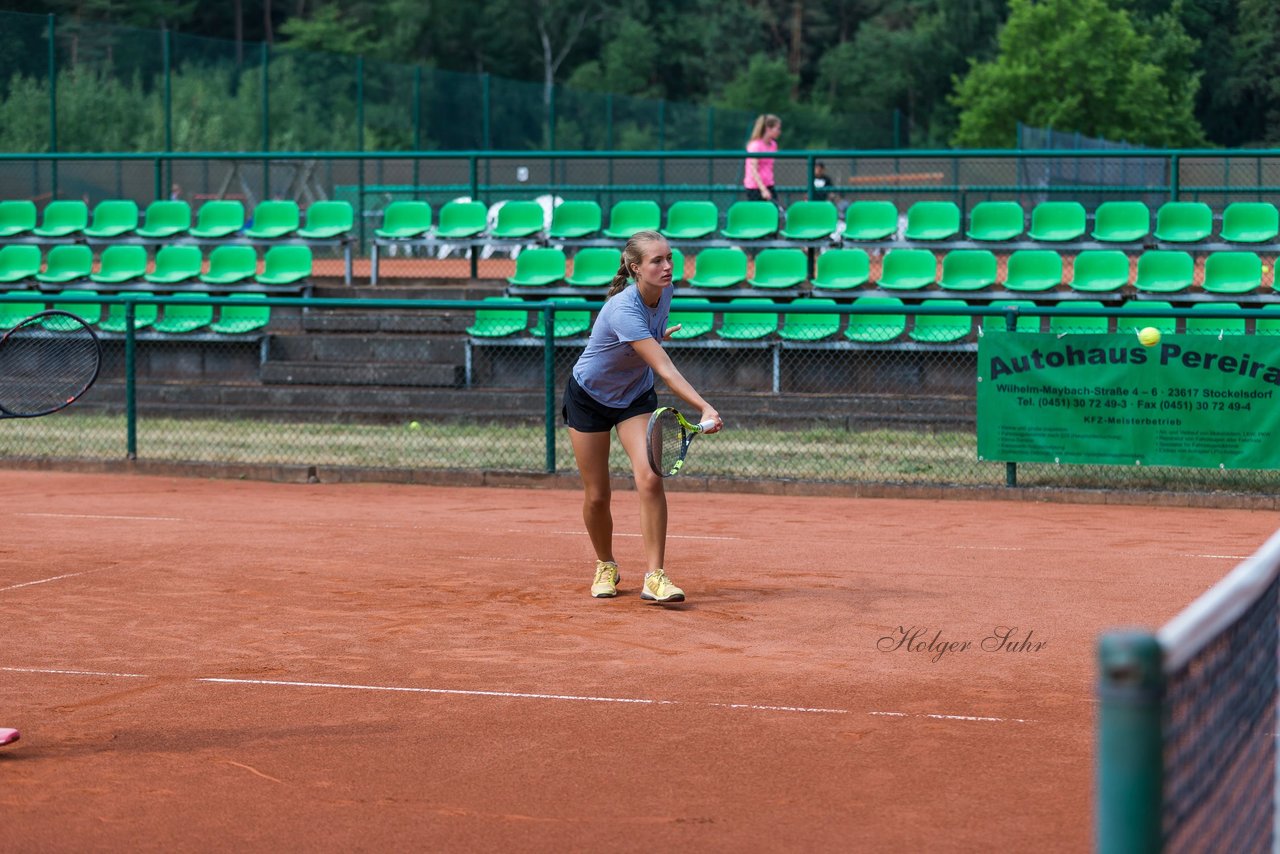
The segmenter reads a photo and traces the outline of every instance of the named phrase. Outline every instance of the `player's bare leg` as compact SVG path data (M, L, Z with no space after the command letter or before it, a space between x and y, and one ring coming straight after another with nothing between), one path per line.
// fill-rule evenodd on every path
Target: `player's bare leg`
M594 598L611 598L615 596L620 578L612 547L613 524L610 505L611 497L608 460L610 443L610 432L586 433L570 428L569 432L584 490L583 519L598 559L591 589Z

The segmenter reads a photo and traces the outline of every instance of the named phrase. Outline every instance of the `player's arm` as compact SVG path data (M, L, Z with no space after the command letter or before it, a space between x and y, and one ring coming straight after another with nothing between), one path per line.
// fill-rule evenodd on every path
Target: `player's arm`
M723 422L717 411L705 401L687 380L683 377L659 342L652 337L630 342L633 348L665 383L674 394L700 413L698 422L715 421L715 428L706 432L714 432L723 426Z

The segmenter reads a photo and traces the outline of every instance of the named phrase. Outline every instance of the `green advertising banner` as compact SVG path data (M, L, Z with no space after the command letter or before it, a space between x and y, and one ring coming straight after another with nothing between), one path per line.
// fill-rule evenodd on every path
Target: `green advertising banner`
M1061 337L1053 334L1001 333L984 335L980 341L977 397L978 453L981 460L1262 469L1280 468L1280 340L1254 336L1168 335L1152 346L1143 346L1133 334L1077 334Z

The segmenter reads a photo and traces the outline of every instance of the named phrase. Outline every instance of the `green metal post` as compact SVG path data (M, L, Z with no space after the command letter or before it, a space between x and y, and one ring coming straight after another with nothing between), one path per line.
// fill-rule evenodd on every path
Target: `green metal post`
M124 360L125 379L126 433L126 455L129 460L137 460L137 424L136 383L135 379L136 371L136 303L130 300L125 303L125 319L126 323Z
M605 97L606 115L605 149L609 151L613 150L614 128L614 97L612 93L608 93ZM612 179L610 175L610 183L612 183Z
M421 142L421 94L422 72L421 66L414 66L413 97L413 150L419 153L422 149ZM419 171L420 163L419 159L415 158L412 165L413 183L416 197L418 188L420 184Z
M264 41L261 45L261 83L262 91L261 96L262 152L270 151L269 83L269 45ZM263 199L270 199L270 167L269 160L265 159L262 161L263 175Z
M556 89L552 85L548 102L547 125L547 132L546 137L548 150L555 150L556 103Z
M1098 646L1099 681L1096 830L1095 849L1099 854L1153 854L1161 850L1162 748L1161 707L1164 683L1161 651L1156 638L1146 633L1128 632L1103 635Z
M481 75L482 89L482 149L487 150L492 150L491 135L491 78L487 72Z
M816 159L813 155L806 156L806 173L808 176L808 185L806 197L809 201L814 201L814 171Z
M893 113L893 148L897 149L901 148L901 113L900 109L895 107Z
M1005 308L1005 332L1015 332L1018 312L1017 306L1010 306ZM1017 463L1014 461L1006 461L1006 488L1014 488L1017 486Z
M715 150L715 108L708 105L707 150ZM707 183L709 188L714 186L714 159L708 157L707 164Z
M364 127L364 56L356 56L356 143L357 149L362 155L365 150ZM357 212L364 212L365 185L365 160L362 156L358 160ZM362 229L360 233L359 251L363 255L365 251L364 233ZM361 222L363 217L361 213Z
M153 160L153 200L158 201L165 199L163 187L164 167L164 160L158 157Z
M478 167L478 159L476 155L468 155L469 177L471 198L474 202L479 200ZM478 245L473 243L470 247L470 275L473 280L478 278Z
M545 442L546 446L545 463L545 472L552 475L556 469L555 424L555 398L556 392L554 350L554 308L552 303L548 303L543 310L544 332L544 374L545 398Z
M660 99L658 120L659 128L659 150L665 151L666 99ZM658 164L659 202L661 206L665 207L665 158L660 158Z
M48 48L49 109L50 127L49 147L50 153L58 152L57 129L57 72L56 49L56 19L54 14L49 14L47 18L48 22L48 30L47 34ZM58 195L58 160L51 160L51 187L52 197L56 199Z
M1180 159L1178 154L1171 155L1170 170L1170 201L1177 201L1179 197L1179 179Z
M166 28L163 33L163 55L164 83L163 98L165 151L170 153L173 149L172 138L172 76L171 61L172 49L171 45L172 37L172 31ZM170 161L169 166L170 173L168 177L171 184L172 180L172 164Z

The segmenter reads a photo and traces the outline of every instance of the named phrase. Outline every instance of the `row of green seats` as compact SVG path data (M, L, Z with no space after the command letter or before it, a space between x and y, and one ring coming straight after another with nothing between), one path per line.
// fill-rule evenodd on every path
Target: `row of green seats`
M1145 240L1149 234L1160 242L1193 243L1207 240L1213 235L1214 211L1204 202L1167 202L1157 209L1153 232L1150 208L1141 201L1109 201L1097 206L1090 236L1100 242L1130 243ZM977 204L970 213L967 238L985 241L1007 241L1019 239L1025 233L1032 240L1044 242L1064 242L1083 240L1087 226L1087 213L1080 203L1072 201L1044 202L1033 207L1028 229L1022 206L1013 201L990 201ZM1273 243L1280 234L1280 213L1273 204L1260 202L1238 202L1225 207L1218 237L1223 241L1243 243ZM906 239L946 239L956 236L960 229L960 212L951 202L920 202L910 208L905 235Z
M182 302L167 303L162 307L156 304L139 303L135 305L135 329L180 335L207 329L218 334L239 335L264 328L270 323L270 306L222 306L215 320L213 305L206 301L208 297L195 296ZM107 333L123 333L127 330L124 304L104 305L89 303L54 303L51 307L43 299L43 295L30 291L8 291L5 296L30 298L21 302L0 302L0 329L10 329L23 319L50 308L68 311ZM88 290L66 290L60 296L95 296L96 292ZM120 296L149 297L153 294L122 292ZM267 299L263 294L244 294L245 299Z
M0 284L11 284L33 281L48 284L65 284L86 280L102 285L126 285L131 282L142 281L164 285L174 285L197 281L208 285L231 286L252 282L266 286L289 286L309 278L312 271L312 252L308 246L284 245L270 247L265 253L261 272L256 248L248 245L219 245L209 253L207 271L201 249L194 245L165 245L156 252L153 264L149 264L147 248L134 244L116 244L103 249L95 270L93 248L82 244L53 245L42 263L40 246L30 244L10 244L0 248Z
M182 200L152 202L141 217L137 203L129 200L109 200L97 203L90 218L88 207L83 201L65 200L52 201L45 207L38 225L36 204L26 200L0 201L0 238L18 238L29 236L44 238L140 238L158 240L192 237L199 239L220 239L236 235L251 239L273 239L296 237L311 240L327 240L344 236L353 229L354 213L351 205L343 201L319 201L308 206L304 224L299 207L294 201L263 201L254 208L252 217L247 224L245 206L237 200L211 200L200 206L194 224L191 206Z

